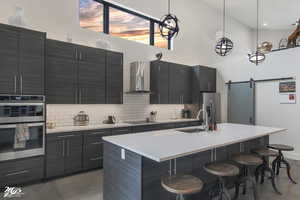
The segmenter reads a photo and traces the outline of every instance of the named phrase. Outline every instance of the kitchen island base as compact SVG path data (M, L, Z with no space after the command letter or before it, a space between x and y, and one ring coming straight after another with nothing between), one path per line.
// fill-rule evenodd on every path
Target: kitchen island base
M104 179L103 194L104 200L172 200L176 198L175 195L169 193L162 188L161 183L161 178L169 175L170 169L170 164L174 165L175 160L159 162L154 161L131 151L122 148L109 142L104 142ZM208 199L209 193L209 189L213 187L217 180L217 178L204 171L203 167L206 163L213 162L222 162L224 161L233 162L229 160L233 154L243 152L250 153L252 149L263 147L266 147L269 143L269 136L262 137L247 141L242 143L238 143L182 157L176 159L176 168L177 174L189 174L200 178L205 184L204 188L201 193L191 195L186 198L188 200ZM227 184L230 188L234 186L235 177L226 179Z

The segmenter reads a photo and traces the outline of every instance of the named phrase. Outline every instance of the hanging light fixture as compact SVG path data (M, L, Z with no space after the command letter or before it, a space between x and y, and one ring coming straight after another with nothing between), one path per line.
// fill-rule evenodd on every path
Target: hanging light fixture
M170 9L170 0L168 0L168 14L163 16L160 21L159 27L161 36L169 40L175 36L177 36L179 31L179 26L178 22L179 22L178 18L173 14L171 14Z
M265 54L259 51L259 0L257 0L257 25L256 29L257 27L256 38L256 51L251 54L248 54L249 58L249 60L250 62L255 64L257 65L263 62L266 58Z
M225 0L224 0L223 5L223 37L219 39L216 45L215 50L216 53L221 56L225 56L229 54L233 48L233 43L230 39L225 37L225 25L226 15L225 11L226 11L225 5L226 7Z

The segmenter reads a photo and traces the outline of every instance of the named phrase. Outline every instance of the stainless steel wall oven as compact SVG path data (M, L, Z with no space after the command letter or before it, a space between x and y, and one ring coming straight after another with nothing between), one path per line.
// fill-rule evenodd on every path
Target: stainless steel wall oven
M0 161L10 160L15 159L43 155L45 150L45 96L20 96L0 95Z

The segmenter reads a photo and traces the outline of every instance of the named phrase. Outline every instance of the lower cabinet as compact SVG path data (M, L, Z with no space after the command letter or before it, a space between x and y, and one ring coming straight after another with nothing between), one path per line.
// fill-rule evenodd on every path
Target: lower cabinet
M28 158L17 160L10 161L0 162L0 188L4 188L6 186L22 186L22 184L42 180L44 177L44 157L42 156L40 157L36 157Z
M83 156L83 169L85 170L89 170L103 167L103 142L102 137L106 136L111 135L111 131L112 130L109 129L105 130L100 130L92 131L88 133L84 134Z
M78 172L82 170L82 153L83 145L82 147L83 142L82 133L61 133L59 134L55 134L47 135L46 150L46 178L50 178L74 173Z

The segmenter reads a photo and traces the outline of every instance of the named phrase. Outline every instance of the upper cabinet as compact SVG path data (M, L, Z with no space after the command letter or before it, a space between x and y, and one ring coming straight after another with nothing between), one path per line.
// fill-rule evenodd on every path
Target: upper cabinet
M192 68L191 67L178 64L170 63L169 71L170 75L169 86L169 103L172 104L189 104L192 102L191 95L191 88L192 84L191 77Z
M106 53L106 93L107 103L110 104L122 104L123 102L123 55L124 54L116 52L108 51Z
M77 76L77 67L78 63L76 59L76 49L74 45L68 43L52 40L47 40L46 45L46 97L47 103L52 104L73 104L78 103Z
M153 104L169 104L169 64L168 62L158 61L153 61L155 62L151 62L150 69L150 88L151 92L150 97L150 103Z
M196 88L199 92L216 92L216 70L217 69L208 67L200 66L195 66L194 69L193 76L193 83Z
M199 103L200 97L200 93L203 92L216 92L216 70L217 69L208 67L200 66L195 66L194 68L193 66L192 81L192 92L193 90L192 97L192 102L195 103Z
M161 61L155 61L151 63L150 76L150 90L151 88L150 103L153 104L187 104L191 103L191 83L192 85L191 78L192 68L187 66L178 64Z
M47 56L46 91L47 103L52 104L121 104L123 95L123 54L90 47L87 47L54 40L47 40Z
M0 93L4 94L31 95L44 95L44 66L45 44L46 34L39 32L11 26L0 24L0 63L1 67L0 80Z
M192 67L180 64L172 63L161 61L151 61L150 78L150 86L151 90L150 101L151 104L190 104L194 103L199 104L200 92L216 92L216 69L207 67L198 66Z
M106 55L105 50L98 49L86 47L79 48L80 54L79 52L78 75L78 87L79 103L86 104L102 104L106 103L106 97L105 93L106 89L105 87L106 83L106 74L105 76L106 68Z

